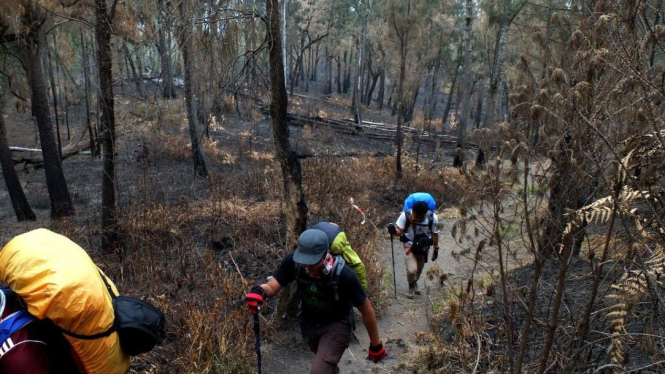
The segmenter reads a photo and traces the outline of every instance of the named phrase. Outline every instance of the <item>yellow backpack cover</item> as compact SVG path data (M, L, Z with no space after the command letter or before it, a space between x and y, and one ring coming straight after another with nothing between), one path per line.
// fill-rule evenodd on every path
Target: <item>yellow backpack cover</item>
M61 328L76 334L89 336L105 332L111 327L114 321L114 312L111 298L102 280L100 272L86 252L79 246L68 238L45 229L39 229L14 237L0 252L0 282L8 286L26 302L29 313L40 319L48 318ZM122 351L117 333L114 332L108 336L92 340L84 340L65 335L82 363L87 374L121 374L126 372L129 366L129 356ZM117 290L114 284L108 279L109 284L117 295Z

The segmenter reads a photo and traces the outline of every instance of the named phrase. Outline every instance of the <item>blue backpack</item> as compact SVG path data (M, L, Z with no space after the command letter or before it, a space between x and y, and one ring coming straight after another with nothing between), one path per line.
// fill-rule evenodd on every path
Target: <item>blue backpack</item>
M416 192L407 197L404 202L403 207L403 211L406 212L412 209L415 203L422 201L426 203L430 211L434 212L436 209L436 203L433 197L429 193L423 192Z
M16 332L20 330L33 320L35 320L35 317L28 313L27 309L25 307L0 321L0 344L3 343ZM0 313L3 311L6 304L6 297L15 295L16 294L7 287L0 287Z

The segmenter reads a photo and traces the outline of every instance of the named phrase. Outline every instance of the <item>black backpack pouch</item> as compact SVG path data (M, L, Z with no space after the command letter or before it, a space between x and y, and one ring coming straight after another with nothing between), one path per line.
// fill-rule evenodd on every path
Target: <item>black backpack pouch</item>
M414 255L427 255L429 247L434 243L426 234L422 234L417 234L412 242L413 243L411 248Z
M150 351L157 345L161 344L165 337L165 319L164 315L160 310L150 303L133 297L123 296L118 296L113 299L113 303L115 314L115 327L119 337L122 349L131 356L135 356Z

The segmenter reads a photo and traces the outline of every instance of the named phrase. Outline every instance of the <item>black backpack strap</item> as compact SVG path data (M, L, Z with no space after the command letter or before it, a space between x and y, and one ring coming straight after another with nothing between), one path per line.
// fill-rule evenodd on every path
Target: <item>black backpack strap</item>
M432 227L433 229L433 212L430 210L429 209L427 213L428 221L428 226L430 234L433 234Z
M342 256L336 256L335 265L333 269L333 273L332 284L334 292L334 297L336 302L339 301L339 287L338 285L339 277L344 267L345 263L345 261Z

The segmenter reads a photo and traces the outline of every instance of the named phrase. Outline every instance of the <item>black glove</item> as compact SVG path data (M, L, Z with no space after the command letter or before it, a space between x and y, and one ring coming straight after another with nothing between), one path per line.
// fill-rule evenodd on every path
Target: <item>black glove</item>
M389 224L387 228L389 233L392 235L396 235L397 233L396 228L394 224Z
M254 314L258 313L263 302L267 299L267 295L263 289L259 285L255 285L250 292L246 294L246 302L249 308L250 313Z
M382 343L378 343L380 344L377 346L372 346L371 344L368 350L368 354L367 359L371 359L375 363L377 363L387 356L387 353Z
M439 252L439 248L437 247L435 247L433 251L432 260L432 261L436 261L436 260L438 257Z

